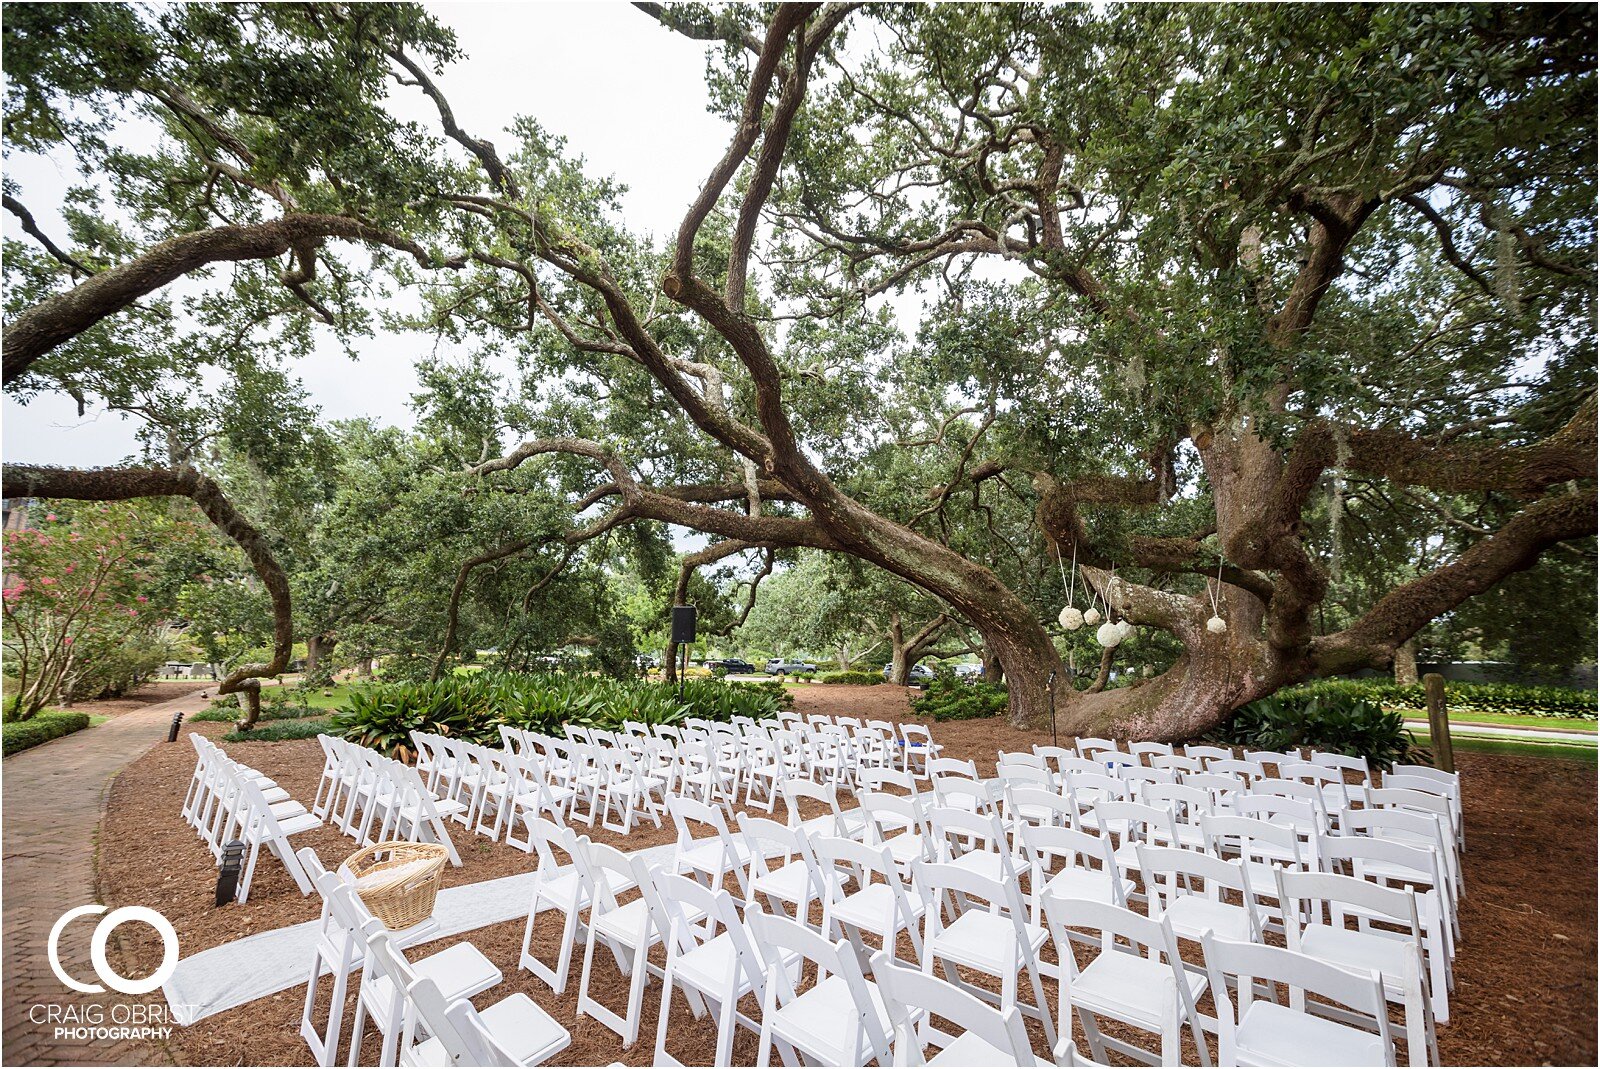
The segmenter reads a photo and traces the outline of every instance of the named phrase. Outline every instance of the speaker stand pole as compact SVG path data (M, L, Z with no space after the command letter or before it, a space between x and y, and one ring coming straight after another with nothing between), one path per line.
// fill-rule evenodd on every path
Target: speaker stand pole
M684 682L689 656L688 643L681 644L681 663L678 675L678 699L680 706L683 702Z

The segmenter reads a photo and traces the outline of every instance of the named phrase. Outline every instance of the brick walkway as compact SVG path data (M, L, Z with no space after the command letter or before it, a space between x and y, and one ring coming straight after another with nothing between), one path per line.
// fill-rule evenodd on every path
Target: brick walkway
M117 772L157 743L163 743L174 711L197 712L208 703L197 693L121 715L97 726L5 758L0 773L3 777L3 952L4 986L0 1055L5 1065L111 1065L138 1062L142 1053L127 1041L55 1039L53 1026L28 1020L34 1005L84 1005L99 1002L109 1012L118 995L80 995L65 988L50 968L46 949L50 930L63 911L98 901L93 870L96 838L110 782ZM81 980L94 981L88 946L95 926L88 916L69 925L61 940L61 959L67 971Z

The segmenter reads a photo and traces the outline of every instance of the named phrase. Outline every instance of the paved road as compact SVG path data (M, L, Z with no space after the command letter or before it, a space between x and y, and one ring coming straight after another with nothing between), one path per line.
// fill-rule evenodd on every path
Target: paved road
M111 779L125 766L165 738L174 711L197 712L208 704L199 692L122 715L99 725L6 758L0 768L3 784L3 951L5 981L0 1046L4 1065L116 1065L138 1060L139 1051L127 1042L102 1039L56 1040L51 1026L33 1023L28 1016L35 1005L103 1005L108 1013L120 996L79 995L66 989L51 970L46 952L49 930L66 909L99 901L93 876L96 838ZM92 977L88 945L95 926L83 918L66 929L61 940L61 958L70 975Z

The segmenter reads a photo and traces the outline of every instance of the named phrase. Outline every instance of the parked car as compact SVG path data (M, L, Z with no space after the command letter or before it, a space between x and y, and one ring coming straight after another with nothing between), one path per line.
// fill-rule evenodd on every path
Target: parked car
M954 665L952 671L956 677L965 681L976 681L982 679L983 669L982 664L973 662Z
M815 664L778 658L774 658L766 661L765 672L769 675L792 674L814 674L817 669Z
M654 669L659 667L659 658L653 655L645 654L640 654L635 656L635 667L642 669Z
M923 681L931 681L935 676L934 670L923 664L919 663L912 666L908 674L908 681L914 682ZM882 673L885 679L891 678L893 669L892 663L884 665Z
M756 666L750 662L737 658L718 659L705 662L705 666L714 673L721 672L725 674L751 674L757 671Z

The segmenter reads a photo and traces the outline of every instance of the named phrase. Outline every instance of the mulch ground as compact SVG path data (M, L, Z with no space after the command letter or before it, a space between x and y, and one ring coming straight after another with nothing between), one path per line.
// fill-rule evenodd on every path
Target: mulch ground
M1559 760L1461 754L1468 844L1452 1022L1438 1031L1445 1064L1596 1065L1596 773L1591 767ZM115 781L100 838L98 869L102 901L111 907L137 903L158 909L175 924L184 956L257 932L317 918L317 898L303 899L279 864L264 856L247 904L214 907L215 870L208 852L178 815L193 765L193 748L182 742L162 745L128 767ZM660 982L648 984L639 1042L626 1052L612 1031L575 1013L581 950L565 993L559 996L517 965L525 923L519 919L430 944L420 954L467 938L502 970L506 981L477 1000L480 1007L523 990L572 1031L573 1042L554 1065L651 1064L659 1009ZM306 1064L310 1055L297 1030L305 989L300 986L176 1031L164 1054L181 1065ZM273 777L296 798L309 805L323 760L315 740L228 745L229 754ZM984 775L991 775L998 750L1026 750L1050 736L987 720L940 724L933 730L949 756L975 760ZM799 712L848 712L866 717L909 718L904 690L882 687L809 687L796 691ZM451 825L465 867L445 870L446 886L529 871L534 858ZM713 1019L694 1021L680 996L674 1003L669 1050L682 1061L705 1063L716 1039ZM138 924L119 928L122 972L138 976L153 971L160 949ZM604 953L597 957L595 994L619 1011L626 999L626 980ZM326 827L295 838L332 863L354 851L354 841ZM670 820L659 830L647 823L625 838L597 827L591 837L631 850L672 840ZM547 958L559 932L551 913L541 919L535 942ZM741 1029L735 1043L735 1063L754 1064L757 1038ZM376 1064L376 1040L369 1035L361 1060ZM185 728L219 736L226 726L202 723ZM1047 982L1047 1003L1054 1017L1055 984ZM1149 1046L1155 1039L1106 1029ZM1042 1030L1030 1022L1039 1050L1044 1050Z
M73 711L95 715L118 716L187 695L214 685L207 681L154 681L142 684L132 691L120 697L78 702L73 705Z

